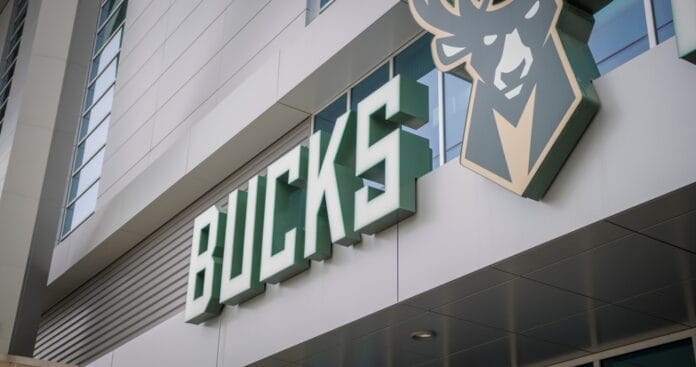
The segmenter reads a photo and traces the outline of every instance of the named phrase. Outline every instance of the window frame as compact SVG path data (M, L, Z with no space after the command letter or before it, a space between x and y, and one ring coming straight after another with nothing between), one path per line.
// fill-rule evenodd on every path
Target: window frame
M315 133L315 116L328 107L345 94L346 96L346 111L349 111L352 103L352 92L353 88L362 82L386 64L388 64L388 80L395 78L394 58L428 33L422 29L414 36L408 40L391 54L387 58L383 59L354 82L349 85L320 108L311 116L311 134ZM437 77L438 101L438 118L440 123L438 125L438 137L439 141L437 159L438 157L438 166L433 168L433 170L444 165L447 162L445 158L445 150L443 146L445 130L444 113L444 73L436 68Z
M573 367L580 366L591 363L596 367L601 367L601 361L607 359L635 352L686 339L691 339L692 346L694 349L694 355L696 360L696 328L692 328L659 337L614 348L601 352L575 359L551 365L548 367Z
M352 95L352 89L380 68L386 63L389 63L389 81L394 77L394 58L404 50L410 46L428 32L422 30L387 57L383 59L354 82L350 84L330 99L313 113L311 117L311 134L315 133L315 116L320 113L342 96L346 94L346 110L350 110ZM444 95L445 91L445 73L436 68L437 73L438 103L438 113L439 123L438 127L439 151L438 153L439 163L438 167L433 167L433 170L444 165L449 161L446 156L447 155L446 138L445 103ZM644 14L646 18L646 33L648 38L649 48L645 51L649 51L660 43L657 39L657 31L656 21L654 13L654 4L653 0L643 0ZM613 56L638 42L642 38L619 50L604 59L599 61L595 60L597 63L609 59ZM331 0L322 8L326 8L336 0ZM314 0L318 5L320 0Z
M94 209L78 222L73 219L74 213L68 219L68 211L87 193L100 183L103 169L103 164L106 159L106 139L101 147L97 149L88 157L83 157L80 166L75 166L79 147L89 139L104 124L110 121L112 106L91 128L87 125L87 130L82 134L86 117L91 114L95 106L101 102L109 93L114 93L120 65L120 59L127 13L127 9L121 9L127 5L127 0L118 0L105 18L101 18L104 6L109 0L101 0L93 36L89 65L87 69L80 110L69 168L69 172L66 183L60 223L57 237L56 246L60 244L95 213ZM71 199L71 190L74 178L100 154L104 154L102 165L98 176ZM90 106L85 106L89 91L112 64L115 64L115 79L106 85L99 95L93 95ZM99 58L104 50L114 38L120 34L120 38L117 52L103 64L106 65L92 77L92 70L94 62ZM121 11L126 13L122 22L116 26L108 38L101 40L102 44L97 48L99 34L113 17ZM70 220L70 228L66 230L67 221ZM98 204L94 202L95 210ZM108 125L107 127L107 139L108 137Z
M323 5L321 5L321 0L319 0L318 3L319 7L318 10L318 14L320 14L336 1L337 0L329 0Z
M105 146L102 146L99 150L87 159L78 169L73 172L71 176L70 182L71 184L75 181L73 179L81 173L84 167L94 160L100 153L105 152ZM66 204L66 208L69 207L81 197L84 196L82 195L90 189L92 185L101 179L98 177L91 182L81 191L78 191L74 198L70 199ZM68 195L70 195L70 186L68 189Z
M0 134L4 123L4 118L6 113L6 109L9 102L12 82L13 82L15 69L19 55L24 28L26 21L26 16L28 12L29 2L25 0L18 0L13 2L13 12L11 16L8 31L12 31L6 36L0 65L4 65L4 69L0 81L6 80L5 85L3 85L0 94Z

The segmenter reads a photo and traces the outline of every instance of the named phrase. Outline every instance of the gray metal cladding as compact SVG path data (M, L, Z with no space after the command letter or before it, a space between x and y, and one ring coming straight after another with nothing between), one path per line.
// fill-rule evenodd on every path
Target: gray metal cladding
M193 219L204 210L214 204L225 205L230 191L245 185L250 178L263 172L267 166L291 148L306 141L310 130L309 120L305 120L178 214L144 240L58 303L45 312L37 337L34 354L38 358L67 363L85 364L105 354L182 310L184 308Z

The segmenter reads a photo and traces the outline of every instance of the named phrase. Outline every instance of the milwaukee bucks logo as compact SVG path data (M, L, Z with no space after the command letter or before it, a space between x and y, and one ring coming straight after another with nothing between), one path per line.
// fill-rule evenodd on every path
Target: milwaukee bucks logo
M520 195L538 200L543 196L598 109L599 102L590 80L598 74L587 44L592 25L592 16L560 0L409 0L410 9L417 22L434 36L432 50L434 62L441 71L451 71L472 81L473 85L463 138L461 164Z

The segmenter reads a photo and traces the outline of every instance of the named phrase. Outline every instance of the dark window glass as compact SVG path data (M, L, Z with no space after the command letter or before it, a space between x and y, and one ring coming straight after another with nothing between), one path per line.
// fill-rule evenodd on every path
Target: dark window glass
M453 74L446 73L444 79L444 89L445 129L445 155L446 161L456 158L460 155L463 136L468 108L468 104L471 91L471 83Z
M5 115L7 105L6 101L4 102L3 102L0 108L0 127L2 126L1 122Z
M320 8L322 8L331 2L333 0L320 0Z
M432 153L433 163L433 167L439 166L439 115L438 102L439 98L438 83L438 76L437 71L433 63L430 49L431 35L421 37L394 58L394 75L402 75L410 79L415 80L428 87L429 95L429 118L428 123L416 130L404 126L404 130L408 131L427 139Z
M10 48L14 47L14 45L21 39L22 31L23 33L24 22L22 22L13 32L13 33L8 43L11 45Z
M347 111L347 96L344 94L333 102L323 110L315 115L314 122L314 131L322 130L328 133L331 133L335 124L336 119L342 115Z
M6 83L2 88L2 90L0 93L0 101L5 101L9 98L10 88L10 83Z
M6 85L10 84L13 77L14 73L15 64L13 62L6 71L2 79L3 89Z
M357 107L360 101L361 101L375 91L388 82L390 77L389 72L389 64L387 63L380 67L352 88L350 92L351 99L350 108L353 111L357 111ZM372 181L367 179L363 179L363 184L383 191L383 183Z
M13 29L17 29L20 24L23 23L25 17L27 12L27 6L23 6L26 4L18 4L18 9L20 9L15 18L13 25Z
M670 343L650 348L607 359L601 362L602 367L663 367L667 366L672 367L696 367L696 362L694 356L694 350L692 344L691 339L685 339L680 341Z
M7 54L0 64L2 68L0 71L0 96L0 128L1 130L4 118L10 93L12 81L21 43L21 38L23 31L24 20L27 12L28 4L25 0L19 0L14 3L15 14L13 19L10 23L5 44Z
M10 49L14 48L21 39L22 31L23 33L24 22L23 22L19 24L19 25L13 32L13 33L8 43L10 45L9 48Z
M657 33L657 40L660 44L674 35L673 14L672 12L671 0L653 0L653 6L655 22Z
M17 42L17 43L11 50L7 56L7 59L6 64L8 67L14 63L18 55L19 49L21 42Z
M380 67L351 89L351 103L350 110L357 111L358 103L385 84L389 79L389 64L387 63Z
M605 74L649 49L649 44L647 36L647 28L643 0L623 0L619 1L613 1L607 6L595 15L595 25L589 41L589 45L601 74Z
M126 16L126 3L122 3L112 16L109 18L98 33L95 42L95 52L101 49L105 42L118 30Z
M100 13L98 26L101 26L104 22L107 19L114 9L116 5L120 4L121 0L108 0L103 3Z

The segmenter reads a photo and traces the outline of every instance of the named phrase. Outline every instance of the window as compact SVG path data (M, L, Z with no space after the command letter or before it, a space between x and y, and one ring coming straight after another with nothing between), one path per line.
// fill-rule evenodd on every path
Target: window
M585 363L576 367L590 367L594 366L609 367L661 367L665 366L674 367L696 367L696 360L693 341L694 336L692 331L678 333L668 337L669 339L664 341L660 344L648 348L636 349L638 344L620 347L613 350L603 352L598 355L587 357L582 357L580 360ZM657 339L648 342L658 342ZM645 341L638 343L641 344L645 343ZM563 366L568 362L563 362Z
M354 111L357 110L358 103L378 89L383 85L387 83L390 78L389 73L389 64L384 64L356 85L350 90L350 109Z
M310 23L322 12L337 0L307 0L306 24L308 25Z
M429 113L429 118L428 123L416 130L404 126L403 129L428 140L430 148L432 152L433 167L439 166L440 146L440 125L439 80L440 76L432 60L430 49L432 35L427 35L420 38L394 57L394 75L402 75L412 80L415 80L428 87Z
M661 367L665 366L674 367L696 367L696 360L694 356L694 349L690 338L650 348L645 349L603 360L600 365L603 367L627 367L631 366L650 367Z
M1 133L9 97L16 64L22 37L25 17L27 12L28 4L28 0L16 0L14 4L14 11L8 31L8 35L2 63L0 82L0 131Z
M382 65L335 100L314 116L314 131L320 130L331 132L336 119L349 109L355 110L360 101L396 75L403 75L428 87L429 95L429 122L418 130L402 127L406 130L427 139L433 154L433 168L460 156L472 84L466 77L455 73L442 73L435 68L432 59L430 45L433 35L426 33L413 41ZM595 24L589 42L590 49L596 61L601 74L605 74L647 50L651 47L649 32L654 32L657 42L662 42L674 34L670 0L651 0L650 4L654 15L654 25L646 21L647 17L644 0L615 0L595 14ZM330 4L332 0L321 0L321 5Z
M323 110L315 115L314 120L314 131L322 130L328 133L332 132L336 120L347 111L347 95L344 94L333 102Z
M620 1L613 1L595 15L595 24L589 41L589 45L601 74L605 74L649 49L648 31L643 0L622 0Z
M653 12L657 38L657 42L661 43L675 35L674 34L673 15L672 13L671 0L652 0Z
M66 197L66 207L61 235L65 236L94 212L97 200L99 183L104 159L106 138L107 137L114 91L118 68L120 50L127 4L127 0L103 0L99 15L91 63L88 74L88 78L77 135L70 180Z
M605 74L658 44L674 36L674 29L672 15L671 0L652 0L648 3L644 0L625 0L619 1L615 0L595 14L595 24L590 38L589 45L601 74ZM645 9L646 4L652 9ZM652 18L648 15L652 13Z
M454 74L448 73L444 75L444 92L445 126L445 157L446 161L459 157L461 150L465 125L468 109L468 104L471 91L471 83Z
M470 82L454 74L438 72L432 60L431 47L432 35L426 34L417 38L388 61L379 67L351 88L347 94L343 94L314 116L314 131L320 130L331 132L337 118L349 109L356 110L359 102L383 85L392 77L400 75L419 82L428 88L429 116L428 122L418 129L412 129L403 125L403 129L428 140L433 159L432 164L434 168L454 158L459 156L471 86Z
M335 0L320 0L320 10L322 10L327 6L333 2Z

